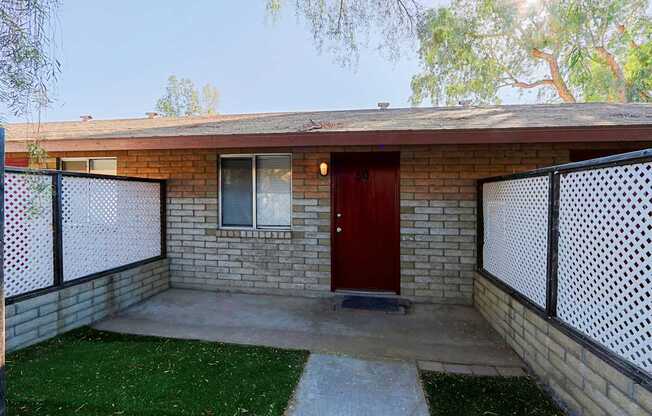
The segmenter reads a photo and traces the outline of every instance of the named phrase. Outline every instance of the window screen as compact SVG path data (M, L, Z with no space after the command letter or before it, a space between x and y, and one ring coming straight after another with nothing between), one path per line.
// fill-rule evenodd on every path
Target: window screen
M223 158L221 161L221 189L222 193L221 198L222 225L236 227L249 227L253 226L253 189L252 162L252 158Z
M90 173L98 174L111 175L117 175L117 163L116 159L90 159L89 164L90 162Z
M117 158L108 158L94 159L90 158L86 159L78 158L80 159L61 159L61 168L63 171L98 174L109 175L117 175Z
M256 156L256 222L259 227L289 227L291 219L291 162L289 156Z
M87 173L88 169L87 160L62 160L61 164L62 170L67 171L74 172Z

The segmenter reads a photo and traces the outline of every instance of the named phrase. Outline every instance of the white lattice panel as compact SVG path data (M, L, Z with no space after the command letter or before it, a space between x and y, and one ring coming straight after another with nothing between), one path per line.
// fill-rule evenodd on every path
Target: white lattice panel
M4 178L4 194L5 200L4 223L4 258L5 296L10 297L52 286L54 282L53 261L52 194L49 189L53 179L49 176L6 172Z
M547 239L548 227L548 188L549 180L547 176L527 178L487 183L483 186L484 239L483 252L483 265L484 269L541 307L545 307L546 301Z
M614 352L652 373L652 163L646 163L569 173L562 176L560 187L558 317L602 344Z
M64 176L62 183L64 281L69 281L89 275L160 255L161 238L160 231L160 187L159 183L125 181L110 179L71 177Z

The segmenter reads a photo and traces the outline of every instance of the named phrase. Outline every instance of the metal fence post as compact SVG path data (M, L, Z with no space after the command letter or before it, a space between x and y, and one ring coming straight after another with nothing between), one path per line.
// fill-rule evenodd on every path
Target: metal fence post
M53 238L53 254L54 286L60 287L64 284L63 267L63 237L62 230L63 226L62 213L62 176L61 172L55 172L52 177L52 192Z
M556 317L557 313L558 275L558 254L559 232L559 213L560 183L560 172L549 172L549 192L548 221L548 234L547 241L548 245L546 287L546 312L549 317Z
M4 288L4 217L4 139L5 133L4 129L0 127L0 214L0 238L3 242L0 246L0 263L3 267L0 267L0 416L6 415L5 392L5 336L4 307L5 303Z
M476 237L476 269L479 271L483 269L483 257L484 235L483 190L484 181L478 179L477 183L476 216L477 214Z
M619 155L539 169L531 172L480 179L478 183L487 183L509 181L544 175L548 177L548 192L546 200L538 202L537 207L542 208L541 204L547 207L547 217L545 257L546 268L537 274L538 278L545 277L545 304L532 302L522 289L518 290L487 270L479 269L478 273L501 290L537 315L547 319L548 323L590 352L647 390L652 392L652 378L647 361L632 354L625 353L613 346L608 346L597 331L580 328L582 320L593 320L607 317L595 317L596 311L584 309L602 300L599 296L626 296L622 291L609 285L611 279L622 279L632 275L647 275L644 261L649 258L649 251L645 251L645 241L650 242L647 234L638 242L643 248L640 258L634 258L632 268L615 276L607 275L604 270L596 272L589 270L586 263L577 266L572 262L593 257L595 253L584 253L585 247L577 247L577 236L570 235L578 232L580 238L589 238L592 231L583 229L594 216L584 215L583 223L578 224L571 216L584 214L581 200L593 204L593 198L616 198L617 189L609 187L602 195L594 192L588 195L578 194L578 188L590 189L590 183L576 180L577 174L591 176L590 171L599 170L609 173L609 169L617 168L615 176L596 174L602 178L591 180L610 185L616 180L616 186L632 184L633 194L625 197L630 206L617 208L630 210L638 217L648 217L649 175L652 170L652 148ZM568 288L563 279L567 266L560 261L569 261L571 279L582 279L593 278L603 286L591 295L593 300L578 300L577 292L587 289ZM630 336L635 329L643 332L636 339L646 342L649 335L641 326L623 329L626 325L635 321L630 316L616 317L621 323L611 323L609 328L615 328L613 340L619 335L618 331L627 331ZM635 297L640 293L646 293L645 281L641 283L642 292L636 286L637 294L622 300L632 305L630 311L641 312L645 316L645 304ZM564 224L561 223L561 178L564 178ZM645 232L650 230L639 222L631 220L630 227ZM606 222L594 226L609 232L609 222L613 218L606 218ZM481 235L482 217L478 211L478 235ZM571 316L578 305L581 309L574 320ZM608 264L610 268L617 271L619 266ZM564 252L560 253L560 243L564 243ZM621 258L628 260L627 255L620 253ZM621 232L624 240L630 236ZM598 208L597 203L591 208Z
M160 182L160 225L161 245L160 254L163 258L167 256L167 181L164 180Z

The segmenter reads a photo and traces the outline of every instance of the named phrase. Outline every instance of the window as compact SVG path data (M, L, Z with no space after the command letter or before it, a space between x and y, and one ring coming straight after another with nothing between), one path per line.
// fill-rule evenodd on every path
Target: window
M63 158L61 161L61 170L65 171L74 172L108 175L117 175L117 158Z
M291 183L292 176L291 169L291 155L260 154L258 155L223 155L220 159L220 227L250 228L257 229L289 229L291 225L292 196Z
M88 173L88 160L62 160L61 166L61 170L73 172L77 172Z

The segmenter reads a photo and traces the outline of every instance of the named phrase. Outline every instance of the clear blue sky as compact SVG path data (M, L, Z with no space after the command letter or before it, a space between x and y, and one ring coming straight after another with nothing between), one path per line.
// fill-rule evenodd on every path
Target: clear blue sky
M229 113L374 108L378 101L389 101L393 107L408 107L410 78L419 70L415 52L408 50L398 62L390 63L373 49L363 50L356 70L340 67L328 53L317 53L306 24L295 17L293 0L286 2L287 8L275 25L266 19L264 0L231 1L199 0L187 1L115 0L108 2L69 0L64 2L59 11L58 55L62 64L62 71L53 92L56 100L42 116L42 121L75 120L82 114L91 114L96 118L142 117L146 111L153 110L156 99L163 94L167 78L171 74L192 79L198 87L207 82L213 83L221 92L220 113ZM507 103L517 101L519 96L512 94L505 97ZM443 3L447 0L428 0L433 3Z

